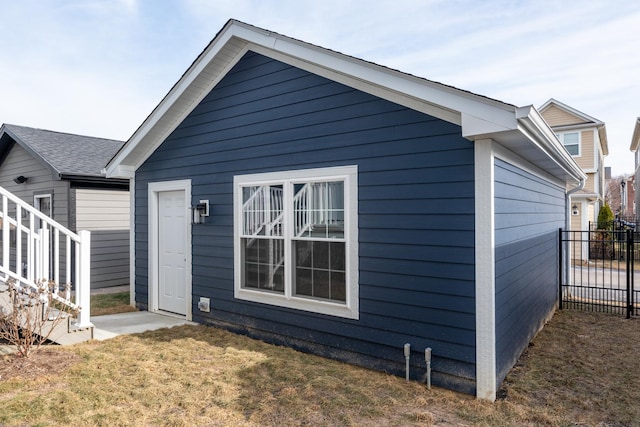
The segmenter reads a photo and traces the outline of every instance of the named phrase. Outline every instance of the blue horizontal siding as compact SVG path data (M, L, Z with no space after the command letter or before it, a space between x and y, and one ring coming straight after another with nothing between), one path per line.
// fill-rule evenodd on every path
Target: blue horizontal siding
M424 372L424 359L419 356L426 346L434 349L434 382L473 393L475 372L474 225L473 144L461 136L460 127L375 97L249 51L136 172L136 229L147 229L147 183L191 178L193 200L210 199L211 216L206 223L193 226L192 247L192 273L194 302L201 296L211 297L212 313L202 313L193 307L194 320L222 326L275 342L281 341L305 350L400 374L403 368L402 346L409 341L416 352L411 359L416 376ZM233 175L334 166L357 165L359 190L359 270L360 320L345 319L233 299ZM136 267L138 283L146 284L147 234L137 236Z
M557 300L558 260L557 230L563 225L565 208L564 188L497 158L495 162L495 230L496 320L497 380L502 381L519 356L553 310Z

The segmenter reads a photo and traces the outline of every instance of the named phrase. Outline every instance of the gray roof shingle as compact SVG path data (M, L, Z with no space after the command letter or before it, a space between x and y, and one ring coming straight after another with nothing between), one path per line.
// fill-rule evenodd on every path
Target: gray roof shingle
M6 124L3 126L9 134L28 150L40 157L55 171L60 175L72 175L104 177L103 168L122 146L125 142L114 140L78 135Z

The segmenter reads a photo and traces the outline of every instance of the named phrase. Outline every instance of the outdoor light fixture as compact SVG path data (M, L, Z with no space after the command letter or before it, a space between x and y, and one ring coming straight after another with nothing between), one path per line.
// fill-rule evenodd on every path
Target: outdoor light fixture
M578 215L578 209L577 205L573 205L572 208L572 214L574 215Z
M193 217L192 224L197 224L204 223L204 219L209 216L209 200L200 200L198 204L192 207Z
M18 184L22 184L26 182L28 179L28 178L22 175L19 176L15 178L14 177L14 182Z

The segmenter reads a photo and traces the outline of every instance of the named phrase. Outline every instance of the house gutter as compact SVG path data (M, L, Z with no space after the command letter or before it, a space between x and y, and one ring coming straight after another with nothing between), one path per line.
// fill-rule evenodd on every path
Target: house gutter
M533 106L516 108L516 117L518 124L518 128L524 133L529 135L531 142L535 145L559 166L564 170L567 176L573 178L575 181L580 182L586 181L586 175L570 154L566 150L553 131L539 113Z

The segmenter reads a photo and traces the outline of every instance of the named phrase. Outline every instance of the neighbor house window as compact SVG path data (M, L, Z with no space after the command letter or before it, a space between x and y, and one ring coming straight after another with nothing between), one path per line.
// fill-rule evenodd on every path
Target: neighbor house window
M234 236L235 298L350 318L358 318L357 172L357 166L349 166L236 176L234 180Z
M567 132L565 133L558 134L558 138L563 144L568 152L573 156L580 156L580 132Z

